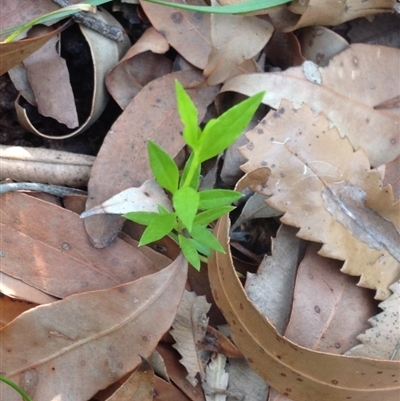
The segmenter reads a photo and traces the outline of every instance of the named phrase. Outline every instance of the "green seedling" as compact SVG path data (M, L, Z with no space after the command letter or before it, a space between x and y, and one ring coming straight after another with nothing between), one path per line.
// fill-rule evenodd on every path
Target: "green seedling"
M2 381L11 387L17 392L21 395L24 401L32 401L32 399L28 396L24 390L23 390L11 380L5 377L0 375L0 381Z
M184 127L183 132L183 138L192 151L181 175L172 157L156 144L149 140L147 145L150 167L158 184L171 194L173 211L169 211L159 205L159 212L133 212L123 215L128 219L147 226L142 235L139 245L144 245L158 240L167 235L171 236L179 245L184 256L196 269L200 269L200 262L205 260L214 251L225 252L222 246L208 228L209 224L234 209L231 204L239 199L243 194L233 190L215 189L199 191L200 171L203 162L216 156L222 152L234 142L241 134L251 119L263 99L264 92L255 95L236 105L217 118L209 121L202 130L198 125L198 112L190 97L177 80L175 85L178 111Z

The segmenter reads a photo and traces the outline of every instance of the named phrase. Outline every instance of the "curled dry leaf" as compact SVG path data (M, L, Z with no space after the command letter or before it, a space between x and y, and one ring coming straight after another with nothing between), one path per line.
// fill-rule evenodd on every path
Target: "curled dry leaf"
M20 103L18 99L15 103L17 113L19 121L24 128L33 133L40 136L51 139L63 139L71 137L84 131L90 127L99 117L105 108L109 97L104 82L106 75L128 49L131 43L125 34L123 41L115 42L80 24L78 25L90 49L90 53L92 58L92 65L94 73L94 79L93 92L88 100L91 106L89 115L82 117L83 121L77 129L73 130L63 130L64 133L58 135L53 133L43 132L36 127L30 119L26 109ZM117 20L109 13L105 9L101 13L97 13L95 17L106 23L117 26L121 26ZM51 85L50 91L54 92L54 85ZM53 101L62 101L57 98ZM41 83L46 86L46 81ZM54 95L50 98L54 99Z
M213 254L209 262L210 266L209 275L215 301L223 312L229 324L234 341L256 372L268 383L282 394L296 401L322 400L327 401L375 401L379 399L387 401L397 401L400 388L400 362L362 358L354 358L313 351L297 345L277 333L273 325L261 314L247 297L233 265L229 245L229 218L225 216L218 221L215 231L217 237L224 247L226 254L218 253Z
M303 103L308 104L315 114L322 112L326 115L330 125L338 128L341 137L348 137L355 150L362 147L367 154L372 166L377 167L394 159L400 154L400 116L398 108L377 110L373 107L386 100L397 96L400 85L400 76L397 63L392 62L399 58L400 50L388 47L357 44L353 44L346 50L335 56L330 62L328 66L320 69L322 80L322 85L317 85L309 81L305 77L301 67L293 67L283 72L241 75L232 79L225 84L221 91L234 91L250 96L263 90L267 90L262 102L278 109L282 99L288 99L297 110Z
M350 0L345 3L341 2L320 0L309 0L305 1L299 0L294 0L287 8L283 8L275 13L270 14L271 19L277 28L286 32L295 30L305 26L320 25L334 26L350 20L386 12L393 12L395 0L375 0L366 2L362 0Z
M172 205L164 190L158 184L154 179L145 181L139 188L129 188L121 192L99 205L82 213L80 218L86 218L98 214L117 214L121 215L130 212L146 211L147 212L158 212L158 204L172 212Z
M198 345L206 334L208 321L207 314L211 305L206 300L204 296L198 296L192 292L185 291L181 302L179 306L178 313L172 326L173 328L170 333L177 343L173 345L182 356L181 362L185 367L188 373L186 379L195 387L198 381L195 377L199 372L202 381L204 377L204 367L208 360L210 353L199 349Z
M396 360L400 360L400 325L399 321L400 287L400 280L389 286L393 293L390 297L378 305L384 311L368 320L373 327L357 337L363 344L357 345L347 352L346 355L357 356L361 356L371 358Z
M277 112L271 111L255 129L246 134L251 143L240 149L242 153L249 161L241 167L247 172L261 166L269 167L272 171L268 182L259 190L269 198L265 200L268 205L285 213L281 219L283 223L301 228L297 235L304 239L325 244L318 253L324 256L345 261L342 272L360 277L359 285L377 290L376 299L386 299L390 294L389 286L400 278L400 202L394 202L393 193L390 186L382 188L382 181L379 172L371 169L367 157L361 149L355 152L347 139L341 139L336 129L329 129L327 120L322 114L315 117L307 105L298 110L291 108L289 103L284 101Z
M187 270L187 263L182 255L168 267L159 272L133 282L102 291L94 291L72 296L64 300L32 309L23 314L0 331L0 344L2 355L2 371L5 376L19 385L33 398L45 401L60 398L66 401L86 401L98 391L116 381L140 364L140 355L148 357L154 349L161 337L169 328L173 320L185 286ZM0 391L3 399L9 401L20 401L20 395L7 385L0 383Z
M206 368L206 374L205 381L203 384L203 388L205 392L206 397L206 401L226 401L226 395L225 393L228 385L229 379L229 374L225 371L227 358L221 354L217 354L209 363Z
M33 148L14 146L8 146L0 145L0 161L1 165L0 174L0 180L4 180L10 178L15 181L28 181L58 185L64 185L74 187L82 187L87 185L92 167L95 157L87 155L73 153L41 148Z

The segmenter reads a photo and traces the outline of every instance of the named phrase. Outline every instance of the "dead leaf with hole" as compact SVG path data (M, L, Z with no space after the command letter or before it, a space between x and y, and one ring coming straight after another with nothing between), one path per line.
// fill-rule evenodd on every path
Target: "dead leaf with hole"
M234 341L254 369L271 387L275 388L283 395L297 401L323 400L328 401L375 401L379 399L387 401L397 401L400 388L400 362L374 359L349 357L313 351L297 345L277 333L273 325L259 312L246 295L233 264L229 244L229 227L228 216L219 220L215 229L215 234L224 247L226 254L218 253L213 254L209 262L210 266L209 273L214 299L228 321Z
M191 64L200 69L204 69L207 63L208 56L211 50L210 29L210 14L198 13L175 9L171 7L167 7L142 1L140 4L153 27L165 37L170 45L183 57ZM190 3L204 6L208 5L202 0L198 0ZM172 0L171 3L187 3L183 0Z
M58 185L63 185L75 187L82 187L87 185L92 167L95 157L87 155L73 153L43 148L33 148L25 147L0 145L0 161L1 165L0 174L0 180L5 180L7 177L19 182L28 181Z
M154 349L161 337L169 328L173 320L185 286L187 271L187 263L182 255L168 267L159 272L129 283L106 290L89 292L71 296L64 300L47 305L43 305L26 312L0 331L0 344L2 355L2 371L5 376L19 385L33 398L40 400L52 400L60 397L66 401L86 401L98 391L116 381L140 364L140 355L148 357ZM0 389L3 399L10 401L19 401L21 397L10 387L1 382Z
M106 137L94 163L88 187L88 194L87 209L94 207L127 188L140 186L145 181L153 177L147 158L146 142L149 138L154 141L174 158L184 146L184 141L180 133L182 126L176 107L174 84L175 79L179 80L188 91L199 111L199 122L203 119L208 105L213 101L218 89L214 87L201 87L202 77L201 73L193 70L187 70L169 74L147 84L128 106L112 126ZM100 215L85 219L86 230L94 246L101 248L109 245L118 234L124 221L120 216Z
M108 90L114 99L122 109L125 109L133 98L137 95L144 86L151 81L171 72L172 70L172 62L164 55L169 49L169 45L167 41L154 27L149 27L129 50L116 66L107 74L105 82Z
M338 128L341 137L348 137L355 150L362 147L367 154L372 166L377 167L393 160L400 154L400 113L398 108L381 110L376 110L373 106L399 95L398 90L400 86L400 74L398 74L398 62L392 62L400 57L400 50L386 47L358 44L353 44L346 50L334 57L326 68L320 68L322 79L322 85L317 85L309 81L305 77L301 67L293 67L283 72L245 75L235 77L224 85L221 92L232 91L242 93L249 96L266 89L263 103L277 109L283 99L288 99L297 110L302 104L307 103L315 114L322 112L326 115L330 125Z
M309 243L306 253L298 268L293 297L294 299L289 323L284 336L297 344L314 350L336 354L342 354L357 343L357 335L368 328L367 319L376 313L376 305L371 298L371 291L356 286L357 281L355 277L351 277L340 272L341 262L331 259L322 257L317 254L321 244Z
M204 69L204 75L207 79L208 84L215 85L223 82L228 78L239 74L238 68L245 60L250 60L262 50L272 35L274 29L271 23L265 20L255 17L250 17L230 15L223 15L213 14L211 17L211 37L212 49L209 55L207 64Z
M291 108L289 102L283 101L278 111L271 111L254 130L246 133L250 143L239 150L249 161L241 167L247 172L261 166L269 167L272 171L268 181L260 191L269 198L265 202L270 206L285 213L281 219L283 223L300 228L298 237L311 241L319 242L324 244L319 253L320 255L345 261L342 272L355 276L361 276L358 285L376 290L376 298L383 300L390 295L389 286L400 278L400 202L395 203L391 186L382 188L382 179L378 171L370 169L369 161L361 148L355 152L347 139L341 139L336 128L329 129L327 119L321 114L316 117L307 105L297 110Z
M198 345L206 334L208 322L207 314L211 305L206 300L204 296L198 296L192 292L185 291L174 322L172 325L173 328L170 333L176 342L173 346L182 356L181 362L185 367L188 373L186 378L194 388L198 382L195 375L199 374L202 381L205 374L204 368L210 356L210 352L199 349Z
M60 298L76 293L109 288L121 284L135 280L141 277L159 271L160 267L155 265L152 261L136 248L119 239L114 242L111 246L101 250L93 248L90 244L84 229L83 223L77 214L57 206L21 193L14 192L1 195L2 205L0 212L1 228L2 232L0 248L3 254L0 267L2 272L19 280L39 290Z
M399 322L400 280L389 286L393 294L378 306L384 311L368 320L372 327L368 329L365 333L361 334L357 337L361 344L357 345L347 352L346 355L357 356L380 359L400 360L400 326Z
M305 1L299 0L293 0L288 6L270 14L270 17L277 28L286 32L295 30L305 26L320 25L335 26L353 19L370 16L380 13L393 12L395 3L395 0L374 0L366 2L362 0L350 0L346 2L340 2L329 0L309 0Z

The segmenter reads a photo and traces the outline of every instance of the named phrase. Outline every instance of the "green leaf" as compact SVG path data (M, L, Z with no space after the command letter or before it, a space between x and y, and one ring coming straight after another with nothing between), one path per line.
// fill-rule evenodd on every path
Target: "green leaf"
M244 196L238 191L219 189L213 189L211 190L206 190L198 192L200 196L199 207L197 207L201 210L206 210L223 206L229 205Z
M203 256L207 257L211 256L212 250L208 247L202 244L194 238L192 238L192 241L196 248L199 254Z
M159 213L153 212L131 212L124 214L123 217L129 220L139 224L146 225L146 226L150 224L158 215L159 217Z
M197 166L192 166L194 162L194 153L192 152L189 157L186 163L182 174L180 183L180 187L187 186L189 186L197 190L199 185L200 179L201 165L199 164L195 165ZM192 177L188 180L188 175L192 168L193 168Z
M231 206L224 206L216 208L207 210L196 215L195 219L194 220L194 224L196 224L206 226L217 219L235 209L235 207Z
M173 196L173 206L175 210L176 214L186 228L190 232L192 227L193 221L197 212L199 201L199 194L196 190L191 187L182 187L175 192Z
M168 234L172 231L175 225L176 219L176 215L173 213L166 214L158 214L156 218L152 220L143 233L140 240L139 245L140 246L156 241L162 238Z
M173 194L177 190L178 186L179 178L179 170L176 164L173 160L169 154L156 144L149 139L147 145L148 150L150 166L154 176L159 185L166 189Z
M192 229L191 233L190 233L193 238L201 244L207 247L223 253L225 253L224 249L212 232L209 231L206 227L199 225L195 224Z
M140 0L152 3L176 8L185 10L205 13L226 14L238 14L247 13L264 10L284 4L291 2L293 0L250 0L237 3L233 4L229 4L224 6L193 6L184 4L180 4L159 0Z
M199 135L201 131L198 125L198 113L197 109L192 100L188 94L178 80L175 80L175 87L176 91L177 105L181 120L184 126L183 135L185 141L191 148L195 149L197 146Z
M230 146L241 134L250 121L264 97L265 92L261 92L249 98L229 109L218 118L209 121L205 127L199 141L197 157L200 163L217 155Z
M192 239L190 239L180 234L178 236L179 244L183 254L190 264L198 270L200 270L200 260L199 255L195 246Z

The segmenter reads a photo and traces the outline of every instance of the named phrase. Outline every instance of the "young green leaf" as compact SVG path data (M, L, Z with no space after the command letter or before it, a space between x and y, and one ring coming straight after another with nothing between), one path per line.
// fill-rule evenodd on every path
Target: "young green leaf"
M179 244L183 254L190 264L198 270L200 270L200 260L199 255L195 246L192 239L186 237L181 234L178 235Z
M239 192L231 190L217 189L208 190L200 191L199 194L200 195L199 208L201 210L206 210L218 207L223 206L229 205L239 199L244 195Z
M192 241L196 248L199 254L200 254L207 257L211 256L212 252L212 250L208 247L202 244L192 237Z
M175 225L176 221L176 217L174 213L170 213L166 214L158 214L156 218L152 220L152 221L147 227L143 233L140 240L139 245L140 246L159 240L172 231Z
M190 232L198 207L199 201L199 195L197 191L191 187L182 187L175 192L173 196L173 206L176 214L186 228Z
M199 140L197 156L200 163L217 155L230 146L241 134L250 121L264 97L265 92L261 92L249 98L229 109L218 118L208 122L203 131Z
M175 85L177 101L177 105L181 120L184 126L183 135L185 141L188 145L194 149L197 144L199 135L201 131L198 125L198 113L197 109L192 100L188 94L178 80L175 80Z
M181 187L185 186L189 186L197 190L199 185L200 179L201 165L199 164L193 165L194 157L194 153L192 152L189 157L185 165L181 178L179 186ZM190 178L188 177L190 172L192 175Z
M235 207L231 206L223 206L216 208L207 210L196 215L195 219L194 220L194 224L203 225L201 226L206 226L217 219L235 209Z
M223 253L225 253L224 249L215 236L205 227L200 225L194 224L191 233L190 233L194 240L198 241L201 244L207 247Z
M173 194L177 190L178 186L179 178L179 170L176 164L169 154L156 144L150 140L148 140L147 147L148 149L149 161L151 169L156 180L160 186L166 189Z
M153 220L159 216L159 213L153 212L130 212L125 214L124 213L123 217L136 223L148 226Z

